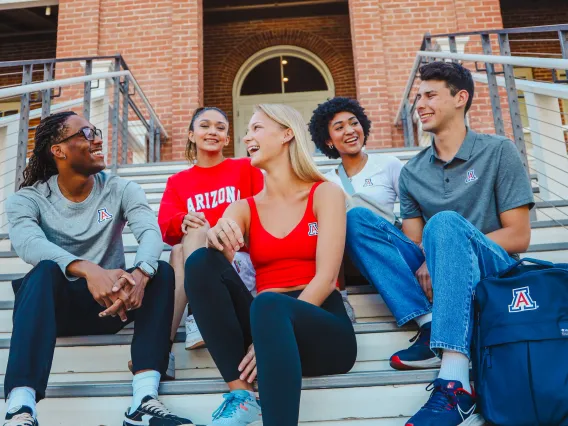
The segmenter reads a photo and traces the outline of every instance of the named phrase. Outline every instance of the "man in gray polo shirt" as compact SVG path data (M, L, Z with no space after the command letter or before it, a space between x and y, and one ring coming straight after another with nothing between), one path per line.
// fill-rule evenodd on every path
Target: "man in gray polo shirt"
M475 400L469 383L469 358L473 318L472 309L472 293L480 279L505 268L515 261L510 255L526 251L530 240L529 210L533 205L532 188L518 151L512 142L504 137L478 134L466 127L464 117L472 103L474 84L470 72L459 64L436 62L422 66L417 108L423 128L434 135L432 146L422 151L403 168L400 177L400 196L403 233L386 221L369 215L364 209L353 209L348 214L348 234L356 232L372 235L359 248L359 259L368 259L361 269L371 283L375 285L400 325L414 319L421 328L412 346L393 355L389 363L394 369L407 370L441 366L439 377L431 386L432 395L422 409L408 421L407 426L451 426L484 424L479 415L475 414Z

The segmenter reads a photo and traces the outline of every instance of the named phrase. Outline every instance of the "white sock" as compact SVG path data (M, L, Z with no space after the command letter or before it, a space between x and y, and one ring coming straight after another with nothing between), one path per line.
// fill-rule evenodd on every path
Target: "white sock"
M19 387L12 389L8 397L8 411L21 406L27 406L31 408L33 413L34 418L37 418L36 403L36 391L29 387Z
M466 355L455 351L444 350L443 353L441 367L438 377L445 380L451 380L460 381L465 390L471 393L471 390L469 374L469 360Z
M420 328L421 327L425 324L426 324L432 321L432 313L428 313L415 318L414 319Z
M137 374L133 378L132 386L133 388L133 398L129 413L132 414L140 405L144 397L149 395L155 398L158 398L158 390L161 374L157 371L149 371Z

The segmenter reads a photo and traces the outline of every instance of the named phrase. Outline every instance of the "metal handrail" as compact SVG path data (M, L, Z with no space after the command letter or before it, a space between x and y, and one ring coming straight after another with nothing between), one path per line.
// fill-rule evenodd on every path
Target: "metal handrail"
M568 69L568 59L537 58L531 57L508 56L492 55L468 54L451 53L447 52L425 51L416 52L418 57L428 57L438 59L446 59L459 60L469 62L483 62L493 64L514 65L512 66L529 67L551 69Z
M12 61L6 61L0 62L0 68L5 67L10 67L30 65L41 65L54 63L77 62L86 61L118 59L122 61L121 63L126 70L124 61L121 55L117 54L118 55L100 56L77 57L67 58L61 58L39 59L32 60Z
M492 64L498 64L549 69L568 69L568 59L557 59L524 57L492 55L468 54L462 54L445 52L429 51L418 51L417 55L398 109L393 123L395 126L400 124L403 110L404 103L410 94L416 74L421 63L420 58L446 59L476 62L482 62Z
M38 92L55 88L69 86L90 81L119 77L127 77L134 85L138 94L147 108L149 112L161 129L165 137L168 138L167 132L158 117L154 112L149 101L142 91L132 74L128 69L123 71L109 72L92 74L79 77L74 77L58 80L54 80L29 84L25 85L0 89L0 98L11 97L28 93Z
M425 38L434 39L432 38L453 37L488 34L492 35L497 34L514 34L535 33L568 31L568 24L562 24L558 25L537 26L527 27L523 27L489 30L485 30L466 32L427 35Z

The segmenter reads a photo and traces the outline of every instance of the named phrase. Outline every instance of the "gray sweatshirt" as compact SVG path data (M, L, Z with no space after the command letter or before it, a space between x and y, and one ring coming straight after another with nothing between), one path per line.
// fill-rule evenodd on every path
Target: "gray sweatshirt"
M81 259L90 261L106 269L126 268L122 232L127 222L139 244L135 262L145 261L157 269L158 260L163 248L163 244L155 213L148 204L144 191L137 183L101 172L95 176L95 183L89 196L83 201L79 203L72 202L62 195L57 182L58 175L52 176L46 183L36 183L32 186L23 188L8 198L6 205L10 239L18 256L26 262L36 266L41 260L51 260L57 263L65 275L72 280L77 278L68 275L66 269L71 262Z

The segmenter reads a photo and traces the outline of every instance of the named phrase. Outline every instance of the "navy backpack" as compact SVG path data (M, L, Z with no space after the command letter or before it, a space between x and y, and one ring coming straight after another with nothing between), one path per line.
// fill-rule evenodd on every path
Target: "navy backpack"
M472 353L475 387L481 412L489 424L503 426L568 426L568 264L557 264L533 259L524 258L496 275L483 279L475 289L475 328L473 334Z

